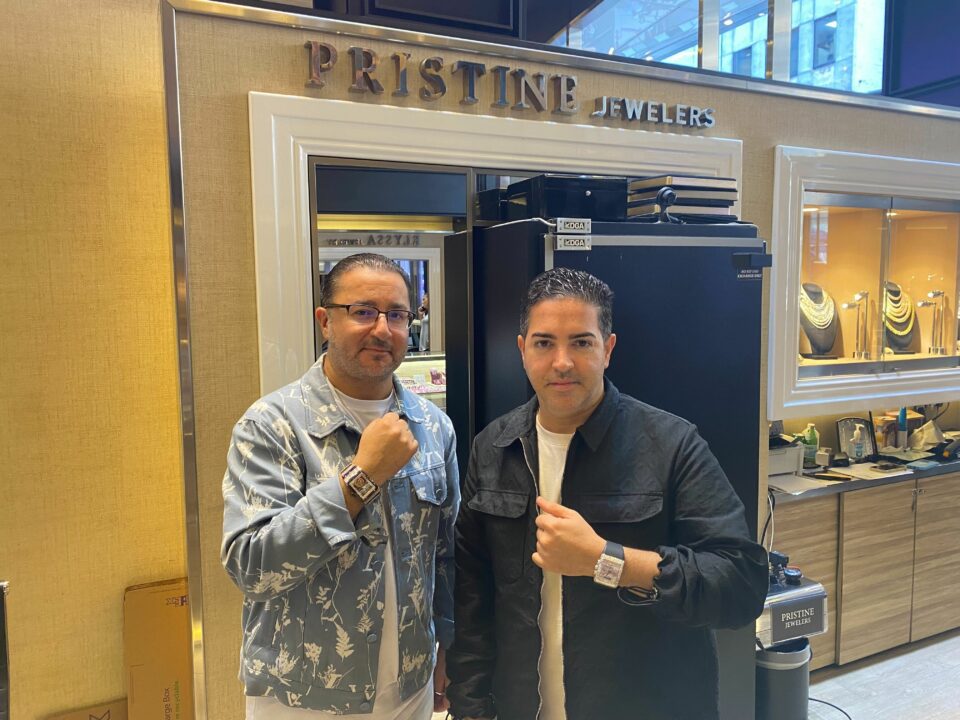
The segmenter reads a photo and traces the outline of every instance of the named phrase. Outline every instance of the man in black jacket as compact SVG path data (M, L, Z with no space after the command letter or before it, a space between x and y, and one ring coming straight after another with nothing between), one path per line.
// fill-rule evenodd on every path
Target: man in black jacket
M653 720L710 720L718 717L718 668L713 629L744 626L760 615L767 589L766 553L749 535L742 505L709 448L691 423L622 394L603 376L617 339L612 332L612 292L604 282L580 270L554 269L533 280L524 305L518 346L536 398L491 423L474 440L456 532L455 642L447 661L451 710L455 717L507 720L599 720L618 718Z

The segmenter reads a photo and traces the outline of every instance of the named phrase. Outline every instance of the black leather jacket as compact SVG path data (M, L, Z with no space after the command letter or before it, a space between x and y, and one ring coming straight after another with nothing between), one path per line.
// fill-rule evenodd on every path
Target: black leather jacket
M589 720L636 717L645 720L708 720L718 717L718 669L713 629L740 627L754 620L762 610L768 584L766 551L749 536L743 507L708 446L691 423L626 396L606 380L603 401L571 441L563 478L561 504L579 511L603 538L634 548L655 549L663 557L656 582L661 598L653 605L638 607L621 602L616 591L599 586L588 577L563 577L563 654L567 720ZM448 691L454 716L534 720L539 713L538 664L542 641L537 619L541 608L542 571L534 564L538 456L535 423L537 398L494 421L474 440L456 532L455 643L447 655L447 670L452 683Z

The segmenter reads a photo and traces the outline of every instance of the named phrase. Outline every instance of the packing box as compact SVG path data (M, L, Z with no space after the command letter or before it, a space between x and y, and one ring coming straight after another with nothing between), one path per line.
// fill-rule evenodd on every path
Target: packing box
M124 698L118 700L89 707L50 717L48 720L127 720L128 716L127 711L127 700Z
M190 609L188 603L186 579L179 579L130 587L125 590L123 629L127 683L129 720L193 720L193 701Z

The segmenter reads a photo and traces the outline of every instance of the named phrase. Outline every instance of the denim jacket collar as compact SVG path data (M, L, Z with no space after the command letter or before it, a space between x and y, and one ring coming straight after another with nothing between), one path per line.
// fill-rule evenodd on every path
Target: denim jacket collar
M352 423L344 413L336 399L323 368L324 355L322 355L300 381L300 390L305 401L305 406L315 410L315 414L307 418L306 426L307 432L318 438L323 438L345 425L352 427ZM423 403L416 395L402 386L395 373L392 378L395 393L390 411L398 413L402 418L420 424L425 421Z

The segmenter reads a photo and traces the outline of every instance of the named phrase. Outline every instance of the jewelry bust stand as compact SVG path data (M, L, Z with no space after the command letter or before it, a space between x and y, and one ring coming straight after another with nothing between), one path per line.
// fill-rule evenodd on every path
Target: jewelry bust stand
M910 296L896 283L888 281L884 283L883 303L882 308L885 344L894 354L910 354L916 352L913 348L916 343L917 330L916 311Z
M800 319L800 326L809 343L811 352L807 353L801 351L801 356L808 359L837 359L836 355L829 354L837 340L838 325L834 300L822 287L813 283L802 283L799 297Z

